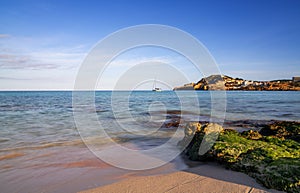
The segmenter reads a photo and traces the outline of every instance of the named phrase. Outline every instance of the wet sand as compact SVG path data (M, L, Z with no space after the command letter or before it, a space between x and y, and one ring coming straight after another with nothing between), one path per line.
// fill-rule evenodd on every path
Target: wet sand
M9 151L1 152L0 159L0 185L1 193L20 192L25 192L38 193L42 192L46 193L77 192L110 184L126 179L137 176L165 174L186 168L185 164L179 158L161 167L155 169L144 171L132 171L116 168L100 160L86 147L82 145L71 146L65 145L59 145L46 148L24 148L16 150L13 152Z
M221 193L226 192L247 193L252 192L252 193L267 192L279 192L279 191L267 189L263 187L252 178L243 173L227 170L216 164L203 164L203 165L188 169L183 171L179 171L166 174L150 176L129 177L119 182L89 190L83 191L80 193L95 193L110 192L114 193L123 192L129 192L133 193L144 192L150 193L154 192L158 193L167 192L188 192L192 193L207 192Z
M194 162L179 156L173 161L155 169L140 171L133 171L116 168L100 160L83 145L60 145L46 148L36 149L23 149L12 152L2 152L0 163L0 187L2 193L11 192L47 192L51 193L70 192L78 192L82 191L87 192L275 192L277 191L265 189L252 178L245 174L228 170L216 163L212 163Z

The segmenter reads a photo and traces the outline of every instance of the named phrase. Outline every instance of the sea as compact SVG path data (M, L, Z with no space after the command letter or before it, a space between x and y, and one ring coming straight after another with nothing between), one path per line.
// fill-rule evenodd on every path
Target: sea
M151 149L163 144L173 136L177 127L167 126L167 123L180 122L179 126L190 121L208 121L216 120L221 123L225 121L238 121L249 120L268 121L273 120L300 121L300 92L288 91L178 91L164 91L160 92L146 91L100 91L92 92L93 100L84 101L84 90L79 94L84 102L80 104L75 100L73 91L0 91L0 188L2 192L72 192L107 184L122 178L122 175L129 175L127 170L115 168L108 163L97 158L84 142L89 141L97 141L96 145L106 149L112 142L134 149ZM168 171L188 167L183 161L176 157L169 165L159 169L159 172ZM89 117L96 117L97 125L92 124Z

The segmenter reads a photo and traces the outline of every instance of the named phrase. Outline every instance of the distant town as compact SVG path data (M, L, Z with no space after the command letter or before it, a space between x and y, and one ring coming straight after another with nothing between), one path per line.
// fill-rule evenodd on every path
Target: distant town
M277 80L267 81L263 81L245 80L241 78L233 78L229 76L223 75L212 75L210 76L202 79L196 83L189 83L182 86L176 87L172 90L232 90L265 91L263 90L270 91L300 91L300 77L292 77L292 79Z

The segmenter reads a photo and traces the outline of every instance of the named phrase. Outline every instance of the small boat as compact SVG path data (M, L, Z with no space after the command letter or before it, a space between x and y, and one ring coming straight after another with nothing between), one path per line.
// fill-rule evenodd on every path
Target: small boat
M159 92L163 91L160 89L162 88L153 88L152 91Z
M162 90L161 88L157 87L156 86L156 79L155 79L153 84L153 88L152 91L159 92L163 91Z

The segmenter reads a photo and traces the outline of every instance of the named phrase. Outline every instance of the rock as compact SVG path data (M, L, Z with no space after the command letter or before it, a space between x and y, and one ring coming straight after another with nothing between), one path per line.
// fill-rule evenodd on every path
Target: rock
M194 86L193 83L189 83L191 84L187 84L183 86L176 87L173 89L174 91L179 90L194 90Z
M175 121L168 122L163 124L163 127L168 128L172 127L176 127L177 128L179 126L180 122L179 120L173 120Z
M251 130L241 133L234 130L226 129L225 130L219 125L210 123L201 125L194 123L187 125L186 130L186 138L192 139L189 145L186 147L185 152L189 159L194 160L206 161L211 160L217 161L231 169L245 173L254 178L260 183L266 187L288 192L300 192L300 144L295 138L299 133L299 123L297 122L276 121L267 125L259 132ZM205 154L199 156L199 148L203 145L203 141L208 140L205 138L217 137L209 134L216 134L219 130L220 132L213 144Z
M185 125L184 130L185 135L183 139L180 141L179 141L177 145L181 148L183 148L186 154L187 149L189 149L190 144L192 144L191 140L192 141L196 132L200 132L202 127L202 125L198 122L190 122Z
M295 83L293 80L281 80L263 81L259 81L245 80L241 78L234 78L229 76L223 75L210 75L210 76L203 78L196 83L190 83L186 84L183 86L179 87L175 87L174 90L247 90L260 91L264 90L271 91L300 91L300 82Z
M291 139L296 141L300 143L300 123L298 122L279 121L277 121L271 124L267 125L266 125L261 129L259 133L262 135L267 136L272 136L283 139Z
M206 123L202 129L203 132L207 134L210 133L215 132L219 133L224 131L223 127L221 125L214 123L208 123L207 125Z
M185 152L191 160L203 160L207 159L208 154L206 153L212 146L216 140L220 132L224 131L224 129L220 125L213 123L208 123L201 125L200 123L196 122L192 122L187 124L184 131L185 131L185 137L180 141L178 145L182 147L185 146L186 148Z
M245 131L240 134L247 139L257 140L262 138L262 136L258 131L248 130L250 131Z
M198 150L199 159L207 158L207 153L211 148L214 144L218 138L220 132L222 132L225 130L219 124L213 123L208 123L203 126L202 131L204 134L202 141Z
M188 136L193 136L196 132L200 132L202 127L202 125L198 122L189 122L191 123L187 123L184 130L185 134L185 136L190 137Z

